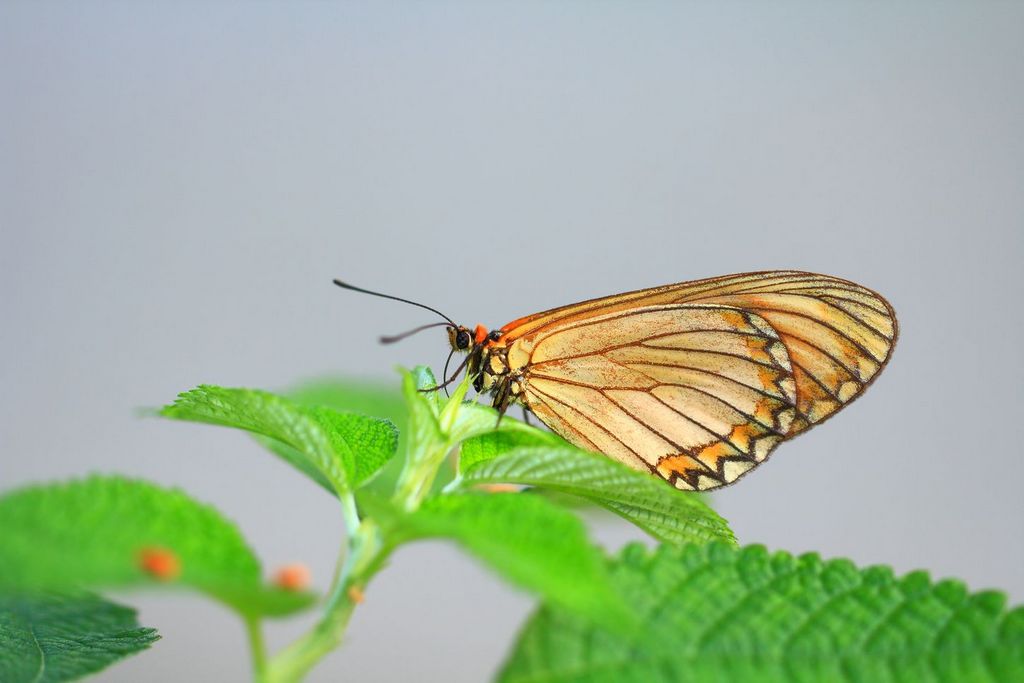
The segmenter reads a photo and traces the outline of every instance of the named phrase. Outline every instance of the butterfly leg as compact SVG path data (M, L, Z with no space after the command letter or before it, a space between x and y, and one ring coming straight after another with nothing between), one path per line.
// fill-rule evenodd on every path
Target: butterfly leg
M512 401L513 397L511 390L511 383L506 376L496 385L494 399L492 405L498 412L499 416L498 421L499 425L501 420Z

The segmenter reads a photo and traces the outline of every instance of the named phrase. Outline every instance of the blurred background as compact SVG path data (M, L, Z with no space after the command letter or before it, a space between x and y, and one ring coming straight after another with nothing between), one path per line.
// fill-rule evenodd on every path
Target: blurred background
M748 270L796 267L850 278L887 295L899 314L902 334L891 364L870 391L840 417L779 449L769 465L713 498L742 541L960 577L974 589L1000 587L1024 601L1020 436L1024 205L1024 3L793 3L8 3L0 6L0 478L3 488L97 472L119 472L182 488L235 519L270 569L290 561L307 562L320 589L328 584L342 525L333 499L236 431L137 418L137 407L159 405L199 382L278 389L325 375L396 380L395 365L441 364L447 351L443 330L381 348L375 337L434 320L419 309L338 290L331 277L430 303L462 323L494 325L556 305L637 288ZM401 551L368 591L345 646L313 673L313 681L485 680L498 665L532 602L444 543L422 543ZM120 595L165 636L153 649L101 674L105 681L244 680L249 671L243 629L227 611L200 598ZM638 535L616 519L596 518L594 534L612 549ZM300 619L269 628L272 647L294 638L309 621Z

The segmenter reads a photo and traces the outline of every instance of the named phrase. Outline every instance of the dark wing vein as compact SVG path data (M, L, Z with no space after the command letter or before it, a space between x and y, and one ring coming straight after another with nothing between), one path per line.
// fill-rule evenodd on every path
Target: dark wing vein
M711 392L692 385L679 383L670 383L655 379L659 386L666 387L677 387L691 390L709 397L719 402L739 415L744 416L748 421L758 425L774 435L785 438L785 435L777 431L773 426L765 424L755 416L732 404L720 396ZM773 400L782 402L785 406L796 407L784 397L774 396L758 389L711 371L705 372L733 382ZM638 389L631 387L624 387L620 389L645 391L658 401L665 403L649 389ZM638 370L613 359L607 359L613 363L634 371ZM697 368L674 365L664 365L664 367L673 367L704 372ZM666 403L667 407L673 407ZM708 429L712 434L716 433Z
M847 367L845 363L841 361L828 351L817 344L803 337L787 332L785 337L799 342L811 348L816 352L828 359L844 372L850 376L851 380L863 385L864 383L856 372ZM799 365L790 354L790 359L791 365ZM804 372L810 374L806 367L800 366ZM878 363L872 357L872 361Z
M661 403L670 410L699 426L715 436L722 442L729 444L736 452L747 457L743 458L753 461L757 461L750 453L741 448L726 435L721 435L702 424L698 421L664 401L657 396L652 394L653 398ZM692 454L688 453L696 461L705 464Z
M644 428L660 437L674 448L680 453L686 453L687 449L659 430L639 418L631 411L620 402L610 396L603 389L598 389L598 391L619 408L626 415ZM693 420L689 420L692 422L703 428L703 426ZM707 430L710 434L714 435L714 432Z
M556 358L542 361L540 364L549 362L575 359L604 354L615 350L643 345L648 347L669 350L691 351L697 353L714 353L722 355L730 355L764 365L769 365L740 355L709 349L692 349L672 347L650 346L649 341L691 333L710 332L714 333L733 334L740 336L749 336L774 341L773 337L768 337L759 332L749 332L720 329L699 328L682 332L670 332L653 335L648 337L619 344L605 346L590 352L570 355L560 355ZM667 309L647 309L644 311L678 309L685 310L685 305L673 305ZM736 312L745 313L746 311L736 308ZM590 324L614 319L607 318ZM627 317L637 314L633 313L618 317ZM567 326L565 330L575 329ZM723 306L719 308L733 308Z
M891 342L891 338L883 332L872 325L857 314L850 311L829 300L824 296L818 296L793 292L779 292L791 296L797 296L814 300L829 306L834 309L853 319L856 323L861 325L866 328L884 341ZM754 310L775 310L765 308L761 306L755 306ZM842 299L853 303L864 304L847 299ZM878 310L870 309L877 313L881 313ZM816 317L811 319L819 320ZM833 298L841 298L839 297L830 297Z
M816 286L785 288L787 289L776 290L780 293L786 293L799 294L805 292L818 292L807 295L817 298L826 296L849 301L865 306L875 312L888 317L892 318L892 311L883 307L876 306L874 302L878 300L878 296L870 292L859 290L849 287L841 287L829 282L824 282ZM820 292L826 289L833 289L862 295L867 299L871 300L871 303L848 297L843 297L836 294L825 293Z
M822 380L814 374L810 372L804 367L794 363L794 367L798 369L824 391L826 395L832 399L840 406L844 406L847 402L840 399L837 394L836 394L824 384Z
M634 449L628 444L602 425L590 418L584 413L535 386L530 386L530 391L544 396L551 401L558 404L579 415L595 426L601 431L605 433L613 439L621 444L632 453L649 468L650 467L646 460Z
M757 388L733 378L714 371L702 368L684 365L664 363L649 362L625 364L609 359L618 364L636 371L644 372L638 368L646 366L676 368L698 372L731 382L762 395L776 400L785 399L785 394L780 396L769 393L763 389ZM690 386L682 384L668 384L665 386ZM656 381L660 381L652 377Z
M761 312L776 313L784 315L790 315L812 321L829 329L847 340L863 354L877 363L881 362L885 359L878 359L862 345L843 331L820 319L810 315L793 311L758 306L751 309L755 312ZM891 340L882 336L882 340L890 345ZM787 331L786 336L790 335ZM766 321L771 324L770 320Z

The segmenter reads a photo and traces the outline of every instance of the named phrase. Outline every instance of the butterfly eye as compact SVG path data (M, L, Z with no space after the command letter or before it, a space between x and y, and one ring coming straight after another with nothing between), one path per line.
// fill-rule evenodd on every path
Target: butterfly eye
M456 337L456 345L458 349L465 349L469 347L470 343L470 337L469 333L465 330L460 330Z

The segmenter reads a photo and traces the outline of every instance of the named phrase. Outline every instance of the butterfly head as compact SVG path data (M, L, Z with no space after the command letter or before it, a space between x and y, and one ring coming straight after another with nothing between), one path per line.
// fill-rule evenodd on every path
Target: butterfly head
M471 330L464 326L448 326L447 331L450 344L453 351L469 351L473 344L474 336Z
M464 368L474 379L474 383L479 391L483 366L488 354L488 347L498 341L503 333L499 330L488 331L486 327L478 324L472 329L458 324L435 308L410 300L357 287L337 279L333 283L342 288L405 303L428 310L440 316L444 321L419 326L397 335L380 337L382 343L390 344L429 328L444 326L447 332L451 350L442 375L444 382L435 388L443 388L452 382ZM452 357L457 352L468 353L467 357L449 378L447 374L448 365Z
M497 341L501 334L499 330L489 331L483 325L477 324L473 330L465 326L453 325L448 327L448 336L452 350L458 352L470 352L484 345L489 341Z

